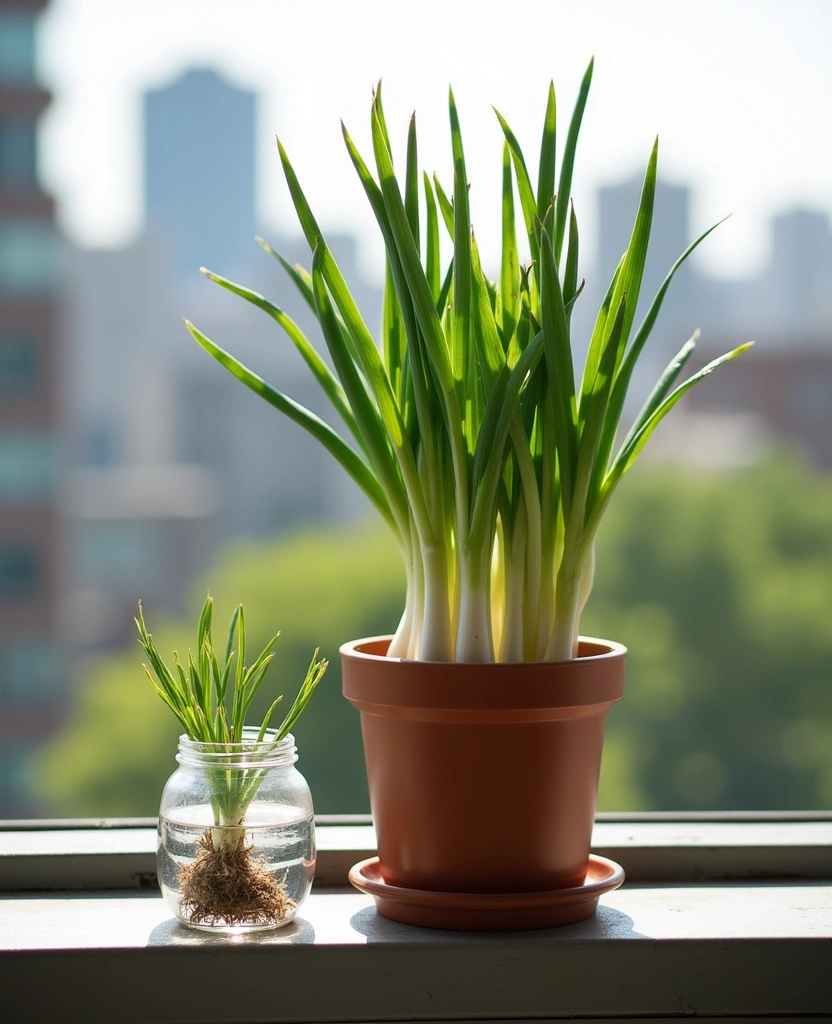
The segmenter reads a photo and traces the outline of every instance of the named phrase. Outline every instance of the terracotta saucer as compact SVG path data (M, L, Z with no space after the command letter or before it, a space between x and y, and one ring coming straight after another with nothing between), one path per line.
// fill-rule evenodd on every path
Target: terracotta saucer
M539 892L503 893L488 894L419 890L391 885L384 881L378 857L359 862L350 869L349 880L353 886L373 897L379 914L404 923L440 929L489 931L503 931L546 928L572 923L586 918L595 913L600 896L619 887L624 882L624 872L620 865L608 859L590 854L585 884L576 887Z

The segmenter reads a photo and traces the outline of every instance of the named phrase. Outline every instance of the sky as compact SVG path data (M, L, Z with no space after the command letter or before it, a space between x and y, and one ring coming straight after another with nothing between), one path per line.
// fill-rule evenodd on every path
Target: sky
M832 213L832 60L832 0L525 0L518 2L423 0L417 4L382 0L52 0L39 29L39 74L55 96L41 127L41 174L45 187L57 197L61 227L82 246L119 247L141 231L141 93L168 83L189 66L214 66L235 84L258 91L258 205L265 227L296 235L297 229L275 150L275 133L284 142L320 222L358 235L363 266L378 278L382 251L370 212L341 140L340 118L369 158L369 108L373 84L383 78L388 125L403 147L410 113L416 111L422 164L451 184L446 90L452 85L462 121L475 230L487 260L498 251L501 135L491 104L508 118L531 162L536 162L548 82L555 80L562 137L583 71L594 55L595 73L576 168L575 201L586 252L595 234L595 189L643 170L655 135L660 137L660 173L670 181L694 184L691 231L697 233L727 213L734 215L709 241L703 266L719 276L741 277L759 270L769 255L769 218L796 206Z

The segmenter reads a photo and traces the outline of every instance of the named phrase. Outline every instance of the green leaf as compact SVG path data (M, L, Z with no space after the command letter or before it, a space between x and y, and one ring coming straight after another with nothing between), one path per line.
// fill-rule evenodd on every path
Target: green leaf
M281 739L288 735L310 700L314 691L322 679L328 666L328 661L324 660L318 662L317 657L320 649L316 649L313 655L312 660L303 683L293 704L277 731L277 739Z
M167 693L159 686L146 666L145 667L145 673L159 696L166 705L171 709L183 728L186 734L190 736L192 730L191 725L187 717L171 699Z
M228 724L226 708L223 704L218 705L215 720L215 734L220 742L228 743L232 742L232 735Z
M363 439L355 421L353 413L342 387L321 357L295 322L284 311L260 294L233 282L202 267L201 272L209 279L223 288L239 296L264 311L283 328L333 406L356 439L363 446Z
M396 292L394 274L389 257L385 267L385 282L382 315L382 332L384 347L384 360L388 376L400 407L404 407L405 379L405 364L407 345L403 316L399 298Z
M474 505L471 521L470 536L473 541L481 541L492 520L497 491L505 463L505 450L511 422L519 407L522 390L528 378L534 371L544 351L544 337L541 331L528 344L511 370L504 369L495 385L487 404L478 438L474 460L472 492Z
M182 706L193 707L191 683L179 659L177 652L173 652L174 664L179 680L179 692L181 696L181 702Z
M620 333L616 334L615 340L611 339L610 317L614 296L619 293L618 284L626 258L626 252L618 264L598 313L591 338L581 386L581 396L578 410L580 430L585 418L585 409L591 395L597 390L597 380L602 360L607 364L611 358L614 373L620 342ZM610 453L617 433L621 410L615 401L616 382L614 377L604 423L589 489L588 502L591 506L599 492L608 467Z
M222 702L224 695L221 691L222 683L222 676L213 646L210 641L207 640L205 645L210 665L211 678L213 685L215 706Z
M588 503L594 500L591 485L597 462L599 447L603 433L613 379L616 355L626 320L627 296L623 294L590 392L582 392L580 407L580 433L576 474L576 500L572 518L567 525L567 530L573 527L579 531L583 529Z
M690 339L686 342L664 370L661 376L635 420L621 447L626 447L632 439L641 429L667 395L693 352L700 333L697 329Z
M493 107L501 127L513 160L522 210L531 252L532 260L537 261L539 257L536 225L538 221L536 204L530 178L519 142L503 116Z
M553 248L546 230L541 232L541 304L542 324L550 388L552 393L556 425L556 442L564 515L568 520L574 495L577 448L577 407L569 330Z
M471 364L469 353L470 344L472 268L470 212L468 198L468 185L460 127L453 93L449 89L449 112L454 163L454 268L451 331L451 365L454 378L457 383L459 404L463 405L466 382L473 385L473 376L468 377Z
M212 617L213 601L209 594L206 598L200 617L198 628L198 641L199 649L201 652L207 640L210 645L211 637L211 623Z
M314 250L318 238L322 237L322 233L308 203L286 152L281 142L277 138L277 144L280 158L284 173L301 227L310 249Z
M437 317L441 317L447 305L453 278L454 265L452 259L447 269L446 274L441 287L439 298L436 304Z
M441 284L440 251L437 204L429 176L424 172L423 179L423 186L426 204L426 253L425 272L435 303L439 300Z
M406 343L409 339L411 345L416 344L412 304L404 282L400 263L381 191L355 146L345 126L342 121L342 134L349 154L371 206L383 236L387 253L387 261L383 316L383 323L386 367L391 388L402 400L405 384L404 379L405 371ZM354 344L349 351L355 352Z
M454 217L453 204L448 198L441 185L436 175L434 174L433 180L440 211L449 236L453 242L454 236Z
M606 425L598 462L598 472L593 485L594 492L598 493L606 473L613 448L631 379L636 363L657 319L663 301L674 275L701 242L727 218L723 218L698 237L675 262L666 276L618 369L611 394Z
M235 633L238 623L240 611L240 605L237 605L232 613L227 633L225 656L225 666L227 671L229 669L232 657L234 653Z
M221 690L223 702L225 699L232 672L234 669L236 655L234 651L231 651L227 659L223 670L220 690Z
M520 284L519 267L519 256L517 247L510 151L507 141L503 147L502 204L502 237L500 283L497 315L500 325L503 346L507 349L515 329L518 320Z
M425 375L436 395L436 404L442 411L454 473L458 532L463 535L467 530L467 463L462 416L444 330L410 231L398 183L393 172L392 160L376 112L373 116L373 145L380 184L391 230L418 326L431 373ZM428 522L427 509L420 506L420 492L411 481L410 469L405 472L405 481L422 543L431 546L438 543L435 525Z
M540 154L537 199L537 216L542 222L555 197L556 126L556 101L554 83L550 81Z
M237 621L237 660L232 693L232 702L231 723L234 742L241 743L243 724L242 703L244 695L243 685L242 685L245 667L246 645L245 622L243 607L240 603Z
M376 475L384 490L397 523L403 523L407 517L407 506L396 459L389 449L388 440L392 443L404 467L412 464L413 458L391 387L377 350L344 283L334 271L334 264L323 240L319 240L313 256L313 284L320 322L335 366L349 399ZM356 347L363 355L362 366L372 394L368 395L358 370L342 342L326 286L332 280L336 286L333 297L341 312Z
M576 301L584 289L586 281L582 280L575 293L565 304L565 310L567 315L567 319L569 319L573 307Z
M735 358L753 346L753 342L748 342L723 355L712 361L677 387L656 407L633 437L623 446L615 460L605 483L605 489L615 483L632 465L659 423L684 394L722 364Z
M258 656L252 666L246 670L243 684L247 689L251 686L252 680L264 663L274 655L273 648L281 634L279 630L269 641Z
M471 255L474 292L472 307L473 319L477 343L478 357L476 361L482 381L486 398L490 396L494 388L498 377L505 366L506 361L497 325L490 301L476 243L472 235Z
M188 650L188 675L195 708L209 719L212 713L210 702L210 690L207 684L207 680L200 672L194 661L191 651Z
M392 389L377 348L323 238L319 238L313 256L313 289L320 320L331 356L348 397L365 441L374 458L379 458L379 450L370 443L374 439L367 435L383 427L395 448L400 451L405 445L403 427ZM323 281L331 293L333 301L340 311L356 351L360 366L376 406L365 400L366 391L354 363L341 343L341 336L331 312ZM323 322L322 301L326 307L329 330ZM320 272L321 281L316 283L316 267Z
M244 719L256 694L275 655L273 648L280 635L279 630L264 648L255 660L251 667L246 669L242 683L244 692L243 707L243 715Z
M582 395L590 393L595 390L595 380L602 357L609 345L610 331L610 324L609 320L615 295L619 294L619 305L621 292L618 285L626 257L626 252L621 258L613 276L597 315L591 338L583 375L581 391Z
M257 737L257 742L263 742L267 730L274 711L283 698L282 695L275 699L269 708L264 718Z
M393 171L393 166L376 118L374 124L373 142L381 188L392 232L419 326L425 341L427 353L442 390L446 394L454 390L454 381L444 335L426 277L410 233L400 192Z
M558 187L555 219L554 248L555 264L559 265L566 224L568 207L571 197L572 181L578 138L591 83L594 64L594 57L589 64L583 78L569 127L563 157Z
M382 96L382 82L379 80L373 95L373 102L372 106L379 123L379 127L383 136L387 150L392 154L392 147L383 109ZM371 113L371 126L372 124L373 113Z
M578 276L579 246L579 239L577 221L573 205L570 201L569 236L566 265L564 276L563 292L567 315L571 314L571 309L580 291L577 284Z
M289 276L313 313L315 312L314 302L311 283L311 275L298 264L292 265L266 242L263 238L258 236L255 240L262 249L277 260Z
M270 652L264 661L259 664L256 670L246 672L246 680L244 684L243 696L241 702L241 715L244 721L247 716L248 711L267 673L269 667L275 656L274 652Z
M638 302L650 236L657 175L658 139L656 139L647 165L639 206L629 244L623 260L621 272L618 278L612 300L612 309L618 309L622 295L626 294L628 310L625 316L615 367L616 373L621 363Z
M196 341L222 365L254 392L316 438L336 459L342 467L367 496L393 530L398 534L398 529L385 493L374 474L361 459L330 426L314 414L272 387L212 341L187 320L187 328Z
M144 620L141 602L138 604L138 616L135 620L140 634L140 642L149 660L160 685L174 702L178 705L182 705L184 696L179 685L165 664L154 645L151 634L147 631Z
M670 269L658 291L624 358L616 380L616 397L622 407L633 369L650 334L660 311L664 298L677 271L705 238L729 218L725 217L706 230L683 252Z
M382 191L375 182L345 128L341 126L346 145L382 232L387 250L390 273L398 299L397 304L388 286L385 298L385 329L391 329L391 319L398 310L401 314L408 349L394 353L392 338L388 347L388 363L397 373L400 362L401 372L398 389L402 406L403 432L409 443L413 418L418 420L422 442L429 462L435 462L433 438L436 418L434 408L437 404L431 397L427 354L423 336L417 321L411 293ZM399 229L403 233L406 214L400 202L397 208ZM406 450L403 454L413 476L414 465L412 456ZM407 395L412 391L415 408L409 408ZM406 240L413 246L412 233ZM414 257L418 265L418 251ZM415 483L411 480L411 494ZM392 174L392 162L389 166Z
M308 203L282 144L278 141L278 148L284 172L301 226L310 248L314 251L319 239L323 239L323 234L320 229ZM336 265L333 260L333 265L342 285L345 285ZM348 334L344 334L347 345L351 347L352 341ZM334 287L333 281L327 279L327 283L330 288ZM351 349L352 354L357 360L358 354Z
M408 134L407 147L405 195L405 205L407 217L417 250L420 251L419 198L419 182L415 112L411 117Z

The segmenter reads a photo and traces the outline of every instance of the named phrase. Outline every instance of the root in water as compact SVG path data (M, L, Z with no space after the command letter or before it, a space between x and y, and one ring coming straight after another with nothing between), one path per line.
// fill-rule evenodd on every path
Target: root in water
M212 830L208 829L199 839L200 849L194 862L180 870L181 909L192 925L266 925L279 923L296 905L286 894L284 889L261 864L251 858L251 847L246 847L243 838L236 848L215 848Z

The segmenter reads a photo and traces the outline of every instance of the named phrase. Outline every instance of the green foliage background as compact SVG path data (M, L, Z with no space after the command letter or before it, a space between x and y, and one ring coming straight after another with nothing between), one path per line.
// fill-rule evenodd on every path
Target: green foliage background
M622 486L600 531L596 585L582 622L582 633L617 638L629 647L626 698L610 713L599 800L600 809L775 809L829 808L832 796L832 481L791 458L786 457L738 472L694 473L642 465ZM224 551L194 593L190 623L162 622L150 607L144 613L162 653L194 645L198 612L208 588L216 599L215 623L226 622L236 601L244 603L252 648L264 645L275 628L281 629L276 658L263 687L261 713L278 692L294 698L316 645L331 665L298 727L299 767L311 784L318 812L356 812L368 809L357 714L341 697L338 646L348 639L392 631L403 606L404 578L396 550L381 522L350 530L316 529L285 535L266 545L235 545ZM32 766L44 814L111 816L155 815L163 782L175 767L177 725L142 673L139 644L124 653L93 659L84 667L76 704L64 731L40 752Z

